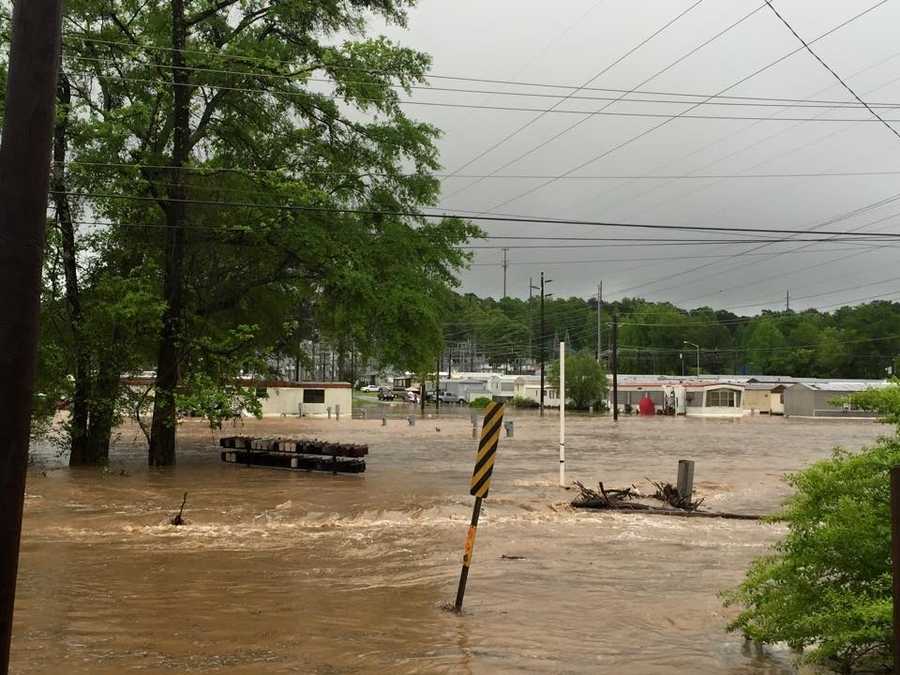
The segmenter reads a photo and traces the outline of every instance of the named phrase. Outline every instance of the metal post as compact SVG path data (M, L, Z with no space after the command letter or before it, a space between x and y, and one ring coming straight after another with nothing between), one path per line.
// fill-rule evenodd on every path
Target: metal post
M597 307L597 360L599 364L601 358L602 348L601 333L602 335L601 326L601 314L602 292L602 280L598 286Z
M13 5L5 115L0 153L0 286L4 291L0 297L0 422L0 674L8 671L29 440L38 330L38 318L49 181L50 153L60 48L61 0L18 0Z
M478 523L482 502L482 498L476 497L471 521L466 540L463 564L455 605L455 611L461 612L465 593L469 568L471 564Z
M612 323L612 337L611 354L612 364L613 386L613 415L614 421L618 421L618 316L614 312Z
M560 342L560 385L559 389L560 405L560 430L559 453L559 483L561 487L565 487L565 406L566 402L565 385L565 342Z
M339 421L340 419L340 412L341 412L339 403L338 405L337 403L335 406L335 412L336 420Z
M891 468L890 476L891 496L891 546L893 589L893 638L894 674L900 673L900 465Z
M679 460L677 478L676 488L679 495L682 499L690 499L693 493L694 461L688 460Z

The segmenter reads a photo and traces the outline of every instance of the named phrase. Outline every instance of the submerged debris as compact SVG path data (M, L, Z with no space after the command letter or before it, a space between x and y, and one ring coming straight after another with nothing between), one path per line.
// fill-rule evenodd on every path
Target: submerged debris
M685 501L675 497L671 502L666 497L667 493L671 499L671 492L678 492L669 484L652 483L657 487L657 494L650 496L666 502L667 507L658 507L631 500L642 497L633 487L624 489L606 489L602 482L598 482L598 490L593 490L576 481L574 484L581 493L571 503L572 507L620 511L638 511L642 513L668 516L717 518L747 520L760 520L766 517L761 515L698 511L703 499L693 502L689 500Z
M652 497L676 508L688 511L697 511L704 501L703 498L696 501L692 500L690 495L684 497L678 492L677 488L670 483L653 481L647 479L656 490Z
M183 512L185 507L188 494L186 491L183 496L183 500L178 513L170 519L170 524L174 526L180 526L185 524L185 520L183 518Z

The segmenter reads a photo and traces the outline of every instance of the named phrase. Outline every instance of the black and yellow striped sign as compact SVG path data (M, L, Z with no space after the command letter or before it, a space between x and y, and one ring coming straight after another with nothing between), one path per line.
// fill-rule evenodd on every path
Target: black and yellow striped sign
M470 494L482 499L488 495L495 458L501 431L504 408L503 404L492 402L486 408L473 475L470 483L471 487Z

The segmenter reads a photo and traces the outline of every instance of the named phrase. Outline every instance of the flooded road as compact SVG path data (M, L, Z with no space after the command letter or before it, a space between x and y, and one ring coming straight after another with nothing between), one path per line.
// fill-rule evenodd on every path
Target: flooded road
M763 523L576 512L567 506L573 494L557 487L558 420L509 410L516 437L501 439L491 492L482 515L463 617L441 608L454 599L472 501L467 489L475 452L467 414L406 421L276 419L225 428L221 435L291 434L370 444L368 471L360 476L329 476L226 465L218 459L217 436L193 420L180 429L179 465L167 470L146 469L144 441L132 427L121 430L109 471L55 468L48 450L29 473L12 662L13 673L365 673L369 672L774 673L794 673L788 652L758 652L723 629L733 611L723 609L716 593L737 583L751 559L764 553L784 530ZM789 493L781 475L828 455L835 444L857 449L887 430L871 421L752 419L625 418L616 426L607 418L569 417L567 440L568 479L619 487L649 479L674 481L678 458L696 460L695 487L706 508L738 512L772 513ZM184 528L167 524L188 491Z

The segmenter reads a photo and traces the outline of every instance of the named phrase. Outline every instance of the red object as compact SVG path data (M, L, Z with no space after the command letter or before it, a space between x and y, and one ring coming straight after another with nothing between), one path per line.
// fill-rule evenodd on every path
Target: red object
M652 416L656 414L655 405L649 395L645 395L639 402L639 412L641 416Z

